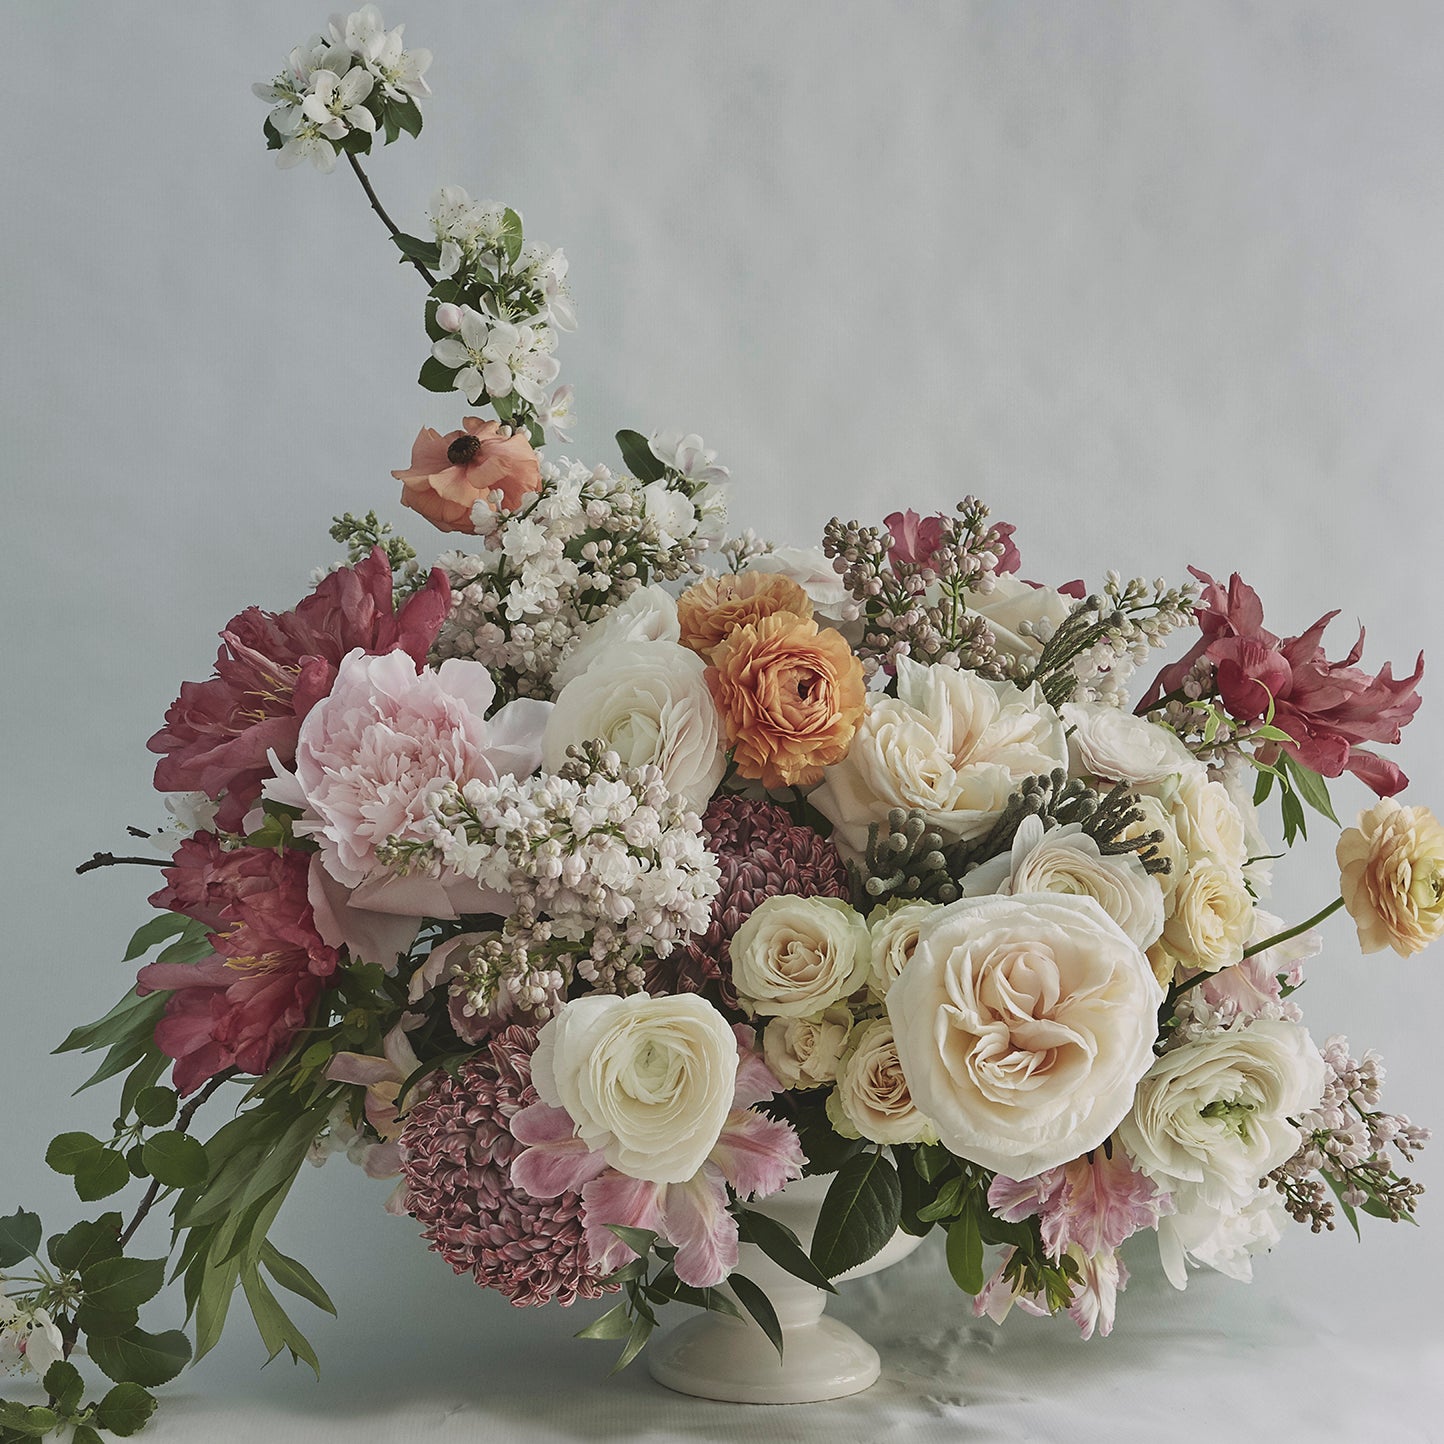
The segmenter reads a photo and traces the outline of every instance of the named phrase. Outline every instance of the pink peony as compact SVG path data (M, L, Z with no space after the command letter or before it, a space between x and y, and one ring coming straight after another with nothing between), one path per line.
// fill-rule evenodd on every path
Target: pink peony
M232 619L224 631L213 678L201 683L186 682L166 713L165 724L146 745L162 757L155 770L155 787L162 791L198 790L222 804L216 820L223 829L236 832L270 774L268 751L290 764L302 718L332 687L340 660L354 648L377 654L399 649L421 666L450 608L450 588L443 573L435 569L424 587L397 611L393 609L392 572L384 551L379 547L360 565L331 573L294 610L278 614L251 607Z
M155 1034L157 1045L174 1060L176 1088L187 1094L227 1067L258 1076L265 1073L307 1024L317 998L337 963L337 955L317 934L307 893L307 856L246 847L225 851L211 833L187 839L176 855L180 865L166 870L166 885L151 898L153 905L194 915L215 929L209 938L217 957L197 964L151 964L139 971L137 992L172 991Z
M1411 676L1396 680L1388 663L1373 677L1355 665L1362 654L1364 631L1343 661L1327 660L1321 636L1338 611L1327 613L1298 637L1280 639L1263 627L1263 607L1255 591L1233 573L1226 591L1205 572L1189 568L1205 587L1196 613L1203 635L1183 659L1162 670L1138 709L1141 714L1183 686L1195 664L1202 659L1212 664L1219 695L1230 714L1244 722L1262 721L1273 701L1273 723L1293 740L1259 749L1261 760L1270 761L1280 748L1302 765L1330 779L1351 771L1381 796L1392 796L1407 785L1407 777L1395 764L1361 747L1363 743L1396 743L1421 702L1417 690L1423 668L1422 651Z

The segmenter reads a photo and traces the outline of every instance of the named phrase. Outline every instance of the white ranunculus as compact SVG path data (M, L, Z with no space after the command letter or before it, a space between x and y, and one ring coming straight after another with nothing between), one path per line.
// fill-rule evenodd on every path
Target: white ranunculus
M818 1018L772 1017L763 1032L763 1054L768 1067L785 1089L807 1089L833 1082L852 1026L852 1017L847 1008L839 1004L828 1008Z
M626 1176L657 1183L684 1183L697 1173L716 1143L734 1100L738 1062L737 1042L729 1024L712 1005L695 993L664 996L590 994L568 1003L541 1028L532 1062L532 1080L542 1101L571 1115L578 1137Z
M869 991L879 1000L885 999L887 993L910 959L916 947L919 931L923 923L940 905L930 902L913 902L877 912L868 919L872 947L871 968L868 980Z
M736 932L730 944L733 985L746 1010L764 1016L803 1017L816 1014L854 993L866 980L872 955L867 923L845 901L833 898L778 895L765 899Z
M891 1021L885 1018L869 1021L855 1030L839 1069L836 1088L828 1097L826 1110L835 1130L844 1137L860 1137L886 1146L937 1141L937 1132L915 1104L899 1060Z
M553 689L559 690L588 670L593 662L614 644L648 641L680 642L680 632L675 599L659 584L639 588L576 636L569 645L552 678Z
M1010 574L996 574L990 592L970 592L966 599L968 608L985 619L1002 654L1018 660L1034 660L1041 654L1045 639L1068 615L1074 603L1071 599L1048 587L1034 587ZM1021 628L1025 624L1044 632L1044 638L1025 635Z
M1192 864L1174 894L1171 909L1164 924L1162 941L1169 954L1188 967L1212 972L1240 961L1254 927L1254 905L1240 870L1206 861Z
M1158 1220L1158 1246L1165 1274L1175 1289L1185 1289L1187 1282L1187 1261L1208 1267L1240 1282L1252 1281L1252 1254L1270 1249L1279 1241L1288 1216L1281 1196L1271 1188L1255 1190L1247 1203L1219 1209L1209 1207L1194 1200L1183 1209Z
M939 909L925 922L912 958L889 992L886 1003L912 1097L954 1154L1014 1178L1029 1178L1101 1144L1128 1112L1137 1081L1149 1070L1163 991L1141 950L1090 896L1030 894L960 900Z
M865 850L869 823L884 823L891 808L916 809L947 838L970 838L985 831L1022 779L1068 765L1063 723L1035 685L1023 690L1008 682L989 682L970 671L942 666L925 666L905 657L898 659L896 698L873 697L845 760L829 768L810 801L835 824L834 840L855 857Z
M1165 927L1162 890L1134 854L1104 855L1096 840L1083 831L1082 824L1072 823L1046 830L1041 819L1031 815L1019 825L1010 853L991 859L967 874L961 885L964 897L1045 892L1091 896L1141 949L1148 949L1159 937Z
M816 615L832 621L846 621L857 609L830 559L818 548L778 547L747 559L742 570L781 574L796 582L811 600Z
M1158 1058L1138 1086L1133 1108L1118 1130L1120 1139L1138 1168L1174 1195L1181 1214L1197 1206L1227 1211L1242 1207L1257 1190L1259 1181L1293 1155L1299 1145L1298 1129L1288 1120L1317 1106L1325 1085L1325 1065L1307 1030L1298 1024L1281 1020L1261 1020L1185 1043Z
M1175 733L1166 728L1118 708L1096 703L1068 703L1059 707L1061 717L1071 731L1068 740L1073 772L1109 782L1144 784L1158 782L1171 775L1204 770Z
M567 747L600 738L631 768L653 763L661 769L669 791L699 813L705 809L725 772L726 758L719 717L705 680L705 664L692 652L672 641L617 642L598 651L587 671L570 681L559 693L542 739L543 765L554 772L565 763Z

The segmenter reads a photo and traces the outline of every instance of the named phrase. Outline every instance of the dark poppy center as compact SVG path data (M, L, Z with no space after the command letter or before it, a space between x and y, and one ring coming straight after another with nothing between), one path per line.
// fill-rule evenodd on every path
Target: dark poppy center
M481 441L475 436L468 433L460 436L451 442L447 450L447 458L454 465L463 466L473 461L481 449Z

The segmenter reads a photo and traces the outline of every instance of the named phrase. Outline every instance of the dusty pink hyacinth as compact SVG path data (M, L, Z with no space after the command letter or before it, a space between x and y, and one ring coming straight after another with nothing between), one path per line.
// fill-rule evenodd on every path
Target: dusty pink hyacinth
M847 868L833 844L805 825L796 824L782 805L730 795L714 798L701 819L706 847L719 860L720 884L706 931L692 937L663 962L654 965L647 981L650 992L705 991L713 983L724 1004L736 1007L736 995L731 982L729 949L732 937L763 900L774 895L818 896L851 899Z
M292 760L302 719L330 691L342 658L355 647L372 654L399 649L417 666L421 666L451 606L449 584L439 569L398 611L393 606L392 571L384 551L379 547L360 565L331 572L295 609L277 614L251 607L234 617L225 627L213 677L204 682L185 682L166 714L164 726L147 741L149 750L160 755L154 782L159 791L200 791L220 803L218 826L236 832L271 772L267 754L273 750L285 765Z
M535 1198L511 1182L511 1163L522 1147L510 1130L516 1113L538 1101L529 1077L536 1032L513 1025L491 1039L484 1052L409 1111L398 1145L406 1186L405 1210L418 1220L431 1248L446 1258L456 1273L470 1272L480 1286L498 1289L516 1306L534 1306L554 1300L564 1305L612 1291L600 1281L607 1270L591 1260L585 1240L580 1192L562 1191L548 1199Z

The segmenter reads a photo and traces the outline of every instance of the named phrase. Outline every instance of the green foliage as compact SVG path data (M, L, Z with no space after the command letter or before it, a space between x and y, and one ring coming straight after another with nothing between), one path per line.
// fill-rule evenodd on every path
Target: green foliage
M434 357L428 357L421 367L418 377L418 384L429 391L437 393L449 393L455 390L456 369L447 366ZM478 406L486 403L478 401Z
M54 1266L68 1272L81 1273L98 1261L119 1257L122 1251L120 1241L122 1222L119 1212L110 1212L96 1220L77 1222L65 1233L52 1236L47 1243L47 1253Z
M976 1296L982 1292L986 1280L984 1266L984 1247L976 1212L969 1211L948 1226L946 1256L950 1274L963 1293Z
M416 559L415 549L402 537L394 533L390 524L380 520L373 509L360 518L348 512L334 518L329 534L334 541L347 547L348 563L354 566L365 560L377 546L383 547L394 573ZM267 803L267 808L288 814L293 818L300 816L300 810Z
M784 1355L784 1336L776 1311L766 1294L758 1285L744 1275L734 1272L729 1276L728 1285L747 1311L773 1344L781 1360Z
M124 1154L112 1148L103 1147L80 1162L74 1175L74 1184L77 1195L82 1201L91 1202L107 1197L122 1190L131 1181L131 1172Z
M667 473L666 465L652 453L648 439L636 431L623 429L616 433L616 440L627 472L638 480L647 483L663 479Z
M802 1246L796 1234L784 1224L763 1213L734 1204L731 1211L738 1222L739 1242L752 1244L786 1272L814 1286L829 1292L836 1292L828 1274L824 1272Z
M143 1147L144 1164L149 1173L164 1186L178 1188L194 1188L204 1184L209 1172L205 1148L198 1140L178 1131L169 1131L156 1134L146 1141Z
M821 1272L832 1278L872 1258L895 1235L901 1219L902 1197L898 1172L880 1149L855 1156L838 1171L823 1202L812 1241L811 1256Z
M150 1086L141 1091L131 1106L138 1121L150 1127L163 1127L174 1119L178 1106L178 1094L171 1088Z
M107 1377L118 1383L133 1383L149 1388L159 1387L177 1376L191 1358L191 1345L185 1334L176 1329L156 1334L137 1328L121 1336L93 1338L88 1341L91 1358Z
M137 1383L127 1382L115 1385L102 1399L96 1408L94 1418L99 1427L121 1437L128 1437L139 1432L149 1420L156 1408L156 1399Z
M58 1360L44 1374L43 1385L57 1412L63 1416L71 1414L77 1409L83 1399L85 1387L84 1380L77 1368L67 1360Z
M429 267L436 267L440 261L440 247L438 243L402 233L391 236L393 241L401 253L403 261L409 262L413 261Z
M7 1217L0 1217L0 1268L9 1268L18 1264L27 1257L34 1257L40 1245L43 1229L39 1216L18 1208L15 1213Z
M133 935L121 961L129 963L136 960L156 946L184 930L191 919L182 914L162 912L139 927Z

